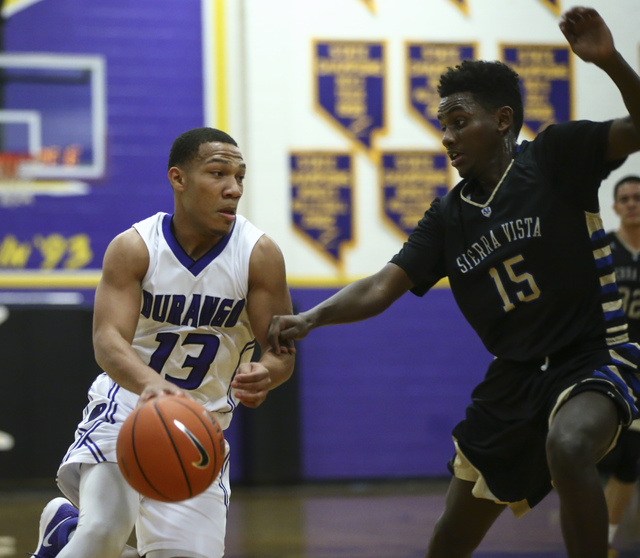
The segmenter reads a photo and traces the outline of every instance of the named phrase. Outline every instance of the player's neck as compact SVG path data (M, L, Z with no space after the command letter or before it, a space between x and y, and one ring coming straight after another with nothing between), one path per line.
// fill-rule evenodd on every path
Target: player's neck
M512 153L507 155L509 156L502 157L485 176L476 177L476 195L483 197L489 197L493 192L502 182L511 166L513 159Z
M194 230L189 226L176 226L175 220L176 216L175 213L171 225L171 229L175 239L184 251L192 260L196 261L209 252L213 246L217 244L223 237L222 235L204 235Z
M640 251L640 227L620 227L617 232L617 234L623 242L636 251Z

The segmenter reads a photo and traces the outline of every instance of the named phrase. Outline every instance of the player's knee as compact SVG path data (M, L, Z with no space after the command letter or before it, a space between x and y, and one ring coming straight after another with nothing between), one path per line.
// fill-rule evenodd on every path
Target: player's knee
M551 431L547 439L546 446L547 459L551 475L554 481L576 478L577 471L586 467L595 467L598 457L592 440L585 436L581 436L576 433L569 434L561 431Z
M74 535L74 538L83 538L90 542L89 548L96 548L101 550L100 557L120 557L122 550L131 534L131 529L127 530L116 525L100 521L92 521L89 519L83 522ZM77 543L80 541L73 541Z

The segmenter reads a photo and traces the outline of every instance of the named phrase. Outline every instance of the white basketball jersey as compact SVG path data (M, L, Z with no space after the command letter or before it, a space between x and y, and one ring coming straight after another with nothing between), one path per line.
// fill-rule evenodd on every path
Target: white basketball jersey
M246 302L248 290L249 263L252 250L263 233L242 216L237 215L232 231L199 260L194 261L183 250L171 232L171 215L159 213L134 225L148 248L150 260L148 270L142 282L143 300L138 324L132 345L142 359L169 381L186 390L210 411L215 411L222 427L227 428L237 402L232 393L230 383L239 364L250 361L257 343L249 323Z

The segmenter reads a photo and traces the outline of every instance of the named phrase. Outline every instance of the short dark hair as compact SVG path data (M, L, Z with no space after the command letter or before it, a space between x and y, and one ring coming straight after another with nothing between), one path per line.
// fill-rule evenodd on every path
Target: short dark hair
M214 142L228 143L238 147L237 143L230 135L218 129L207 127L199 127L185 132L176 138L173 143L170 152L168 162L168 169L189 163L198 155L200 144Z
M614 187L613 191L614 203L617 199L617 195L620 187L624 184L628 182L636 183L640 184L640 176L634 175L629 175L617 181Z
M523 104L518 75L512 68L499 61L465 60L454 68L450 67L441 75L437 90L441 98L447 97L455 93L470 92L475 100L487 110L493 112L504 106L508 106L512 108L514 116L514 131L517 138L523 123Z

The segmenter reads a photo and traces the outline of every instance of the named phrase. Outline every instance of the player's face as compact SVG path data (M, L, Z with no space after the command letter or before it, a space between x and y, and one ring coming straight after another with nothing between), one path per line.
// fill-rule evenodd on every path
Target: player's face
M476 178L481 180L492 172L493 166L500 157L502 146L502 135L498 133L496 114L489 112L473 99L472 93L462 92L443 98L439 104L438 117L443 134L442 143L446 149L452 165L462 178Z
M243 183L246 171L246 166L239 148L231 144L218 142L200 144L199 154L183 171L184 188L181 193L181 203L193 226L206 232L224 236L230 232L234 223L239 201L243 193Z
M618 188L613 209L620 218L622 226L640 226L640 184L633 182L625 182Z

